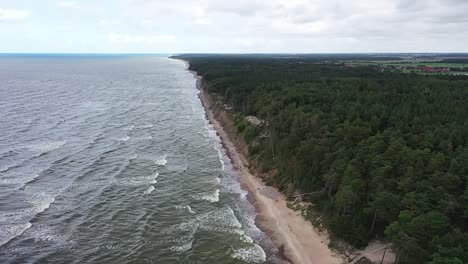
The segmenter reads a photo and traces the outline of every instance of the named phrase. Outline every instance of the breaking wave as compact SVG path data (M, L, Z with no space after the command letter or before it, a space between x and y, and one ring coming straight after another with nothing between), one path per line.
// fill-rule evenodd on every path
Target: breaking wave
M195 210L194 212L191 207L189 206L191 205L177 205L175 206L177 210L185 210L191 214L195 214Z
M166 165L168 161L167 160L167 155L164 155L159 158L155 160L155 164L161 166L162 166Z
M124 142L129 140L131 138L129 136L125 136L123 137L118 139L118 141L123 141Z
M155 188L152 184L144 193L144 194L148 194L152 193L155 189Z
M241 248L233 250L233 252L231 255L233 258L241 260L248 263L264 263L266 260L266 254L262 248L259 245L255 244L251 244L251 246Z
M194 199L199 200L204 200L208 201L212 203L217 202L219 202L219 196L220 190L218 189L213 192L213 193L198 195L193 196Z

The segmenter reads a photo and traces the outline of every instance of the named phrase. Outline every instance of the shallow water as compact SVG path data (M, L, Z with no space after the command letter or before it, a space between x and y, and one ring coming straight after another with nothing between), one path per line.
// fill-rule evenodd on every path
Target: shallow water
M250 263L279 262L272 256L274 251L270 241L254 224L254 209L246 199L246 193L240 189L236 174L222 149L218 138L206 119L195 88L195 80L181 61L155 56L1 56L0 64L0 263Z

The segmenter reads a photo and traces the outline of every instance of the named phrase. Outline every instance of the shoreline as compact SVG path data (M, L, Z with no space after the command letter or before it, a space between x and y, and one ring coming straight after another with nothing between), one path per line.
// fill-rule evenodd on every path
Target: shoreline
M235 144L232 133L227 132L219 117L217 118L212 106L216 106L211 97L203 88L202 81L202 77L195 72L189 70L189 64L186 60L187 69L196 77L196 85L199 92L199 98L205 110L206 116L215 129L235 169L239 171L241 188L248 192L247 197L254 207L256 212L255 223L270 239L278 250L279 254L286 262L294 264L336 264L345 263L346 259L341 255L328 249L329 237L326 232L320 232L312 226L311 222L306 220L300 213L287 207L287 199L276 188L266 185L261 178L250 172L248 160L242 154L238 149L239 144Z

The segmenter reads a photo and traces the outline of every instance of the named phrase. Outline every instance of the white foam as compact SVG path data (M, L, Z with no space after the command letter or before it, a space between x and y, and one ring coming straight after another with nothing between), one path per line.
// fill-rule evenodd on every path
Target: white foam
M161 166L163 166L167 164L167 155L164 155L159 158L155 160L155 164Z
M214 193L198 195L194 196L195 199L200 200L205 200L214 203L219 201L219 189L218 189L213 192Z
M33 151L39 151L43 153L49 152L57 149L64 145L68 141L64 140L59 141L45 142L44 142L27 146L27 148Z
M195 233L198 228L200 224L200 222L198 218L191 218L189 221L174 225L168 227L161 230L162 234L172 234L175 232L179 233L180 232L188 232L192 234L196 234Z
M202 223L200 227L205 230L233 233L241 235L245 233L242 229L242 224L238 220L233 211L230 207L224 207L224 208L214 211L208 213L200 216L200 220Z
M152 193L155 189L155 188L152 184L144 193L144 194L148 194Z
M245 234L243 234L240 236L240 240L247 243L253 243L253 239L249 236Z
M122 129L125 131L131 131L136 127L133 125L130 126Z
M74 183L67 188L67 192L68 191L72 193L81 193L89 191L94 190L107 186L107 183L105 182L99 182L101 183L95 182L84 182L82 183Z
M191 214L195 214L195 210L194 212L191 207L189 206L191 205L178 205L177 204L176 209L181 210L186 210Z
M154 175L153 173L153 177L150 183L152 184L156 184L157 182L157 180L156 180L159 175L159 174L157 171Z
M241 224L235 215L233 209L228 206L224 206L224 207L189 218L188 221L177 224L161 230L162 234L181 234L171 241L176 243L176 246L172 247L171 250L175 251L191 249L188 245L193 238L197 230L222 233L226 233L238 235L240 240L247 244L245 247L234 251L233 254L236 258L244 260L250 260L251 263L256 263L264 261L266 258L265 254L261 248L253 243L253 239L249 236L245 234ZM174 207L178 210L186 210L192 214L194 214L189 205L183 204Z
M213 143L213 148L217 153L218 159L221 165L221 171L224 172L225 170L225 163L223 157L222 139L218 136L217 132L212 124L210 124L208 120L205 119L205 126L207 134L208 140L209 141L211 140Z
M221 171L224 172L225 170L225 165L222 154L221 150L218 148L216 148L218 154L220 165L221 163Z
M112 250L118 250L123 246L119 245L103 245L99 248L103 249Z
M141 128L144 129L147 128L151 128L154 126L151 124L147 124L149 125L142 125L137 128Z
M170 248L171 251L182 252L184 252L190 250L192 248L193 240L191 240L186 243L182 245L178 246L174 246Z
M224 171L225 169L225 164L223 158L222 148L221 144L221 140L218 135L216 131L212 125L208 126L206 126L208 130L208 135L213 141L214 139L213 146L214 150L216 150L220 164L221 164L221 170Z
M139 186L151 184L155 184L157 183L156 179L159 175L160 174L156 173L150 176L139 176L133 177L121 178L114 180L113 184L115 185L124 186Z
M10 225L5 229L4 227L0 232L1 236L0 237L0 246L5 244L7 243L14 238L21 235L25 231L31 227L33 225L29 222L28 222L24 224L18 224Z
M128 136L126 136L118 139L119 141L123 141L124 142L129 140L131 138Z
M191 207L189 206L191 205L187 205L186 207L189 213L194 214L195 214L195 210L194 212Z
M37 225L31 233L31 236L34 238L34 242L54 242L59 244L60 245L70 244L71 243L70 236L69 234L61 233L54 232L54 231L50 226L46 225Z
M195 233L197 229L214 232L221 232L225 233L238 234L240 237L246 233L241 229L242 225L234 214L233 210L230 207L226 206L225 207L204 213L193 218L186 222L172 226L164 230L163 232L169 234L173 233L174 231L191 232ZM175 209L182 210L192 210L188 205L178 205Z
M43 200L39 200L31 202L34 204L36 213L41 213L43 212L50 207L50 206L55 200L55 198L50 196L44 196Z
M235 249L231 255L233 258L241 260L248 263L264 263L266 260L266 255L262 248L258 245L254 244L251 246L238 249Z
M15 211L5 212L0 219L0 226L2 226L2 229L0 229L0 245L1 245L22 234L26 230L31 227L31 223L29 221L33 218L38 214L44 212L56 199L43 193L38 193L26 198L26 202L28 202L32 205L31 207Z

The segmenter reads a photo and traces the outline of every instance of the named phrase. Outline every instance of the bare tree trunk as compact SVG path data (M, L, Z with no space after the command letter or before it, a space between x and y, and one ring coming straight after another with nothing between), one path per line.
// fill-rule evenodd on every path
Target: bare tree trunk
M334 173L331 179L331 182L329 186L328 193L328 198L330 201L332 197L331 196L331 191L333 187L334 183L335 174Z
M381 264L383 263L387 249L387 248L386 246L381 260L380 263Z
M372 233L374 229L375 225L375 223L377 215L376 208L374 211L374 216L370 231L370 233Z
M400 253L398 249L396 254L394 263L396 264L399 263L399 259Z

